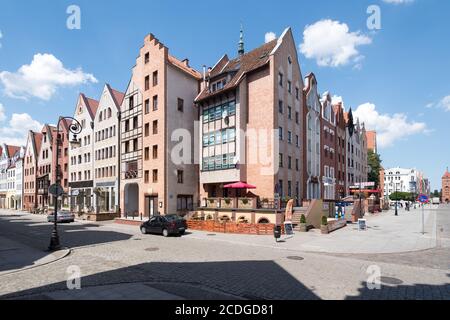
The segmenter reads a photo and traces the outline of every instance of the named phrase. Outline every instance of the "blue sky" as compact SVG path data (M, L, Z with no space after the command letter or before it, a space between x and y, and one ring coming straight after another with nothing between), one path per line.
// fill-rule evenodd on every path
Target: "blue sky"
M450 69L450 28L447 23L450 10L450 2L441 0L412 0L397 4L382 0L316 1L239 1L231 0L224 2L200 1L106 1L2 0L0 4L0 139L11 142L20 141L28 128L35 128L44 123L55 123L59 114L72 116L79 91L98 99L104 82L108 82L116 89L124 91L144 36L151 32L170 48L170 53L181 59L188 57L192 66L200 70L203 64L212 65L225 53L236 55L240 23L244 25L246 50L252 49L264 43L266 33L272 32L279 36L286 26L291 26L299 48L299 57L303 76L312 71L317 75L320 92L328 91L344 99L345 108L351 107L382 135L379 151L386 166L416 167L431 178L433 188L439 187L441 177L446 167L450 165L450 83L448 76ZM67 8L72 3L81 8L81 30L70 30L66 28ZM369 5L378 5L381 13L381 30L369 30L366 23L369 16L366 12ZM56 73L53 78L29 79L29 70L49 70Z

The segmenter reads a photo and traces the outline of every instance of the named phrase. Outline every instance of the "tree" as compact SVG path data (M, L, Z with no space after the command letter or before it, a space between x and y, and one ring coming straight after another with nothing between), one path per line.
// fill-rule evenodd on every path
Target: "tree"
M441 198L441 192L438 190L434 190L434 191L431 195L431 197L436 197Z
M389 196L390 200L395 201L415 201L415 198L414 194L407 192L394 192Z
M370 182L374 182L377 189L379 186L379 179L382 161L379 154L376 153L372 150L368 150L367 158L367 162L371 169L368 174L368 181Z

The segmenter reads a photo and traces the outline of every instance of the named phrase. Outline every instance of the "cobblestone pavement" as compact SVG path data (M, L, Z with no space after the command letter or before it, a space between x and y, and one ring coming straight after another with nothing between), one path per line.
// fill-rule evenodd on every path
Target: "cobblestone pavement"
M65 258L47 265L13 274L0 276L0 299L257 299L450 299L449 263L446 228L450 226L446 220L437 224L446 224L441 239L444 244L437 248L408 254L347 255L315 253L197 239L188 236L163 238L155 235L141 235L136 227L118 225L110 222L95 224L83 222L60 226L61 243L72 248L72 253ZM14 216L9 212L0 211L0 235L36 249L46 249L52 229L43 216L25 215ZM81 290L67 290L67 280L74 265L81 271ZM378 267L381 273L382 289L368 290L367 283L372 278L378 278L375 273ZM448 217L450 209L437 212ZM434 259L432 263L423 263Z

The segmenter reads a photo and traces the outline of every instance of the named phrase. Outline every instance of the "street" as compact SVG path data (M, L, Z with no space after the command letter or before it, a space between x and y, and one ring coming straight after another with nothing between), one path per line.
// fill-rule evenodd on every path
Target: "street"
M49 244L52 227L43 215L34 215L12 211L0 210L0 299L9 299L251 299L450 299L450 207L427 209L426 236L420 233L415 224L420 218L420 210L401 211L397 224L407 226L397 236L409 242L408 246L394 243L392 252L387 252L380 246L369 246L369 242L382 242L384 233L389 241L393 238L390 227L393 212L387 212L378 217L368 218L369 229L366 233L355 230L354 224L328 235L321 235L314 231L307 234L299 234L278 244L269 236L219 235L190 230L185 236L165 238L157 235L142 235L137 227L106 222L94 223L80 221L70 224L59 225L61 244L69 249L50 255L45 250ZM359 242L360 237L365 237L366 251L359 247L351 253L349 242ZM81 274L80 289L68 290L68 284L76 284L77 272ZM381 279L381 288L369 289ZM333 242L340 245L332 247Z

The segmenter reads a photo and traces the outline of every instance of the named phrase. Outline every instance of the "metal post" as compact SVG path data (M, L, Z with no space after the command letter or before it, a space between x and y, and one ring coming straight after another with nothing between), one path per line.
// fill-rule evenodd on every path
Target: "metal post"
M424 222L424 204L422 204L422 235L426 234L425 233L424 227L425 229Z
M60 123L62 118L60 118L57 125L56 146L56 169L55 167L56 173L56 190L54 196L54 202L55 200L54 209L54 220L53 229L51 237L50 244L48 249L49 251L53 251L60 250L60 244L59 237L57 229L57 223L58 201L58 195L60 183L59 172L59 151L60 133L59 129Z

